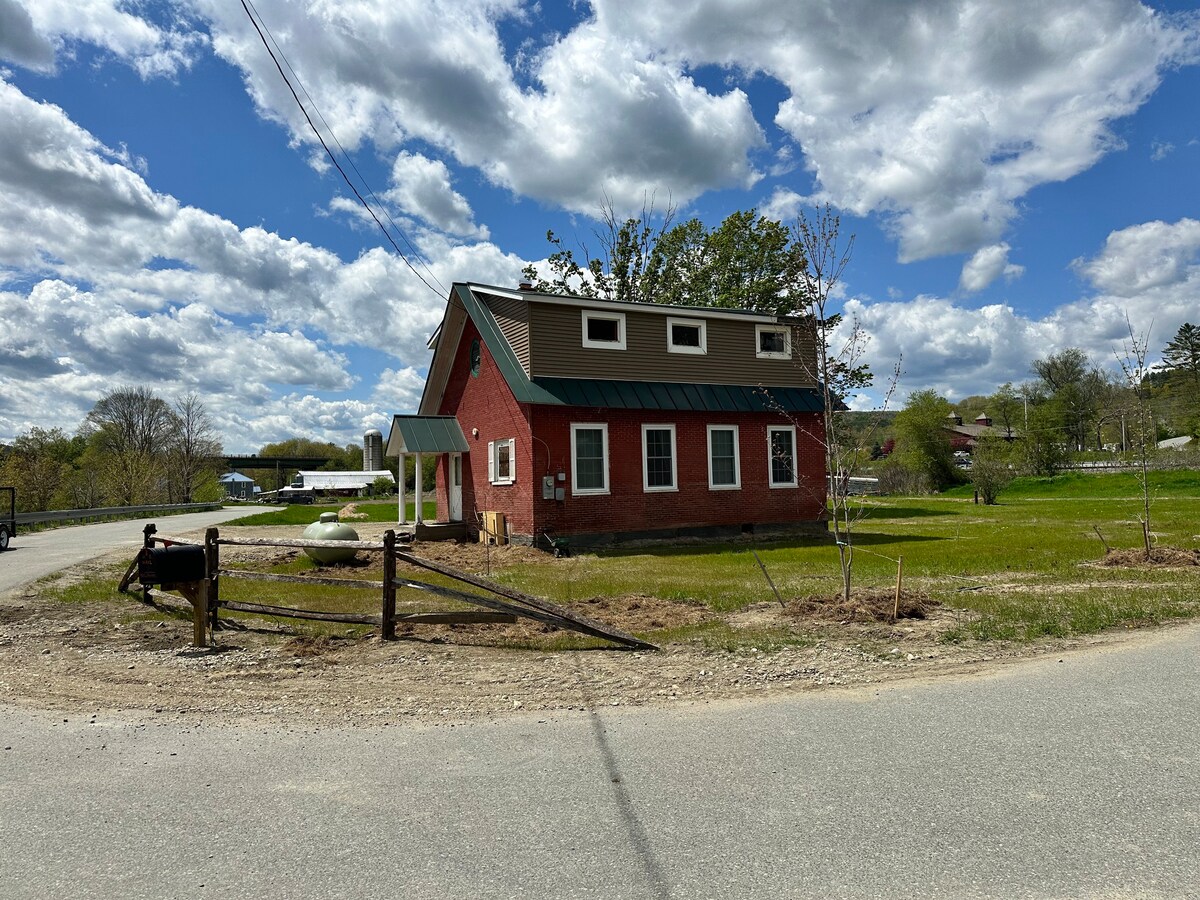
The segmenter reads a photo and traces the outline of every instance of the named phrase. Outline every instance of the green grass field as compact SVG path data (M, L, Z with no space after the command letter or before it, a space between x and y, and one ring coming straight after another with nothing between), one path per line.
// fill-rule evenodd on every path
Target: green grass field
M1100 567L1105 551L1097 530L1112 548L1139 548L1141 495L1136 476L1121 474L1070 474L1051 479L1022 479L1013 483L995 506L974 505L968 488L938 496L864 498L853 533L855 590L893 591L898 561L902 556L905 588L932 597L954 612L955 621L943 641L1030 641L1041 637L1087 634L1115 627L1135 627L1200 614L1200 568ZM751 543L693 544L604 551L565 559L519 557L521 562L492 572L496 580L564 604L596 596L648 595L697 603L724 614L774 599L750 550L758 553L784 597L833 597L840 589L837 552L831 538L809 537ZM1192 550L1200 547L1200 472L1152 472L1152 533L1158 546ZM273 584L223 579L222 597L326 610L378 612L378 591ZM774 634L743 632L716 623L645 636L658 643L700 636L712 646L767 645L812 639L805 631ZM329 507L298 506L276 513L254 515L230 524L307 524ZM337 570L337 577L380 579L379 555L362 554L357 565ZM110 597L113 585L95 583L71 586L61 600ZM302 556L264 568L271 572L296 574L314 570L315 564ZM375 521L394 521L395 507L388 503L359 505ZM400 608L446 608L431 597L401 594ZM301 626L319 631L331 629L314 623ZM561 646L579 644L573 637Z
M370 501L348 500L340 503L317 505L296 504L287 506L277 511L257 513L226 522L222 527L231 526L306 525L319 520L320 513L337 512L350 503L355 503L358 512L365 514L369 522L397 522L398 503L394 500ZM422 504L425 518L431 522L436 518L436 502L427 501ZM406 506L410 522L415 517L415 505L411 500Z

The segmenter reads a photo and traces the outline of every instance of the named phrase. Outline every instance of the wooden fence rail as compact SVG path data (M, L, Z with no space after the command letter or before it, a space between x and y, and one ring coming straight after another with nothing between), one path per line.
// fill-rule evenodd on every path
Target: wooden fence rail
M395 640L397 624L455 624L510 623L521 617L608 640L628 648L656 650L656 646L623 631L547 601L398 549L395 531L386 531L382 542L251 538L221 538L217 527L207 528L204 540L204 578L200 584L177 586L193 605L197 646L205 646L204 622L211 628L219 628L219 609L273 616L379 626L383 640ZM221 567L220 550L221 545L302 548L345 548L383 553L383 581L373 580L253 572ZM231 578L251 581L329 586L381 592L380 615L306 609L221 599L220 581ZM396 588L412 589L476 606L481 610L396 613ZM397 562L432 571L497 596L488 597L397 575ZM194 540L158 535L153 523L144 527L143 554L156 545L197 545ZM142 584L143 601L149 604L158 599L178 604L178 598L149 584ZM135 558L117 588L126 593L139 567Z

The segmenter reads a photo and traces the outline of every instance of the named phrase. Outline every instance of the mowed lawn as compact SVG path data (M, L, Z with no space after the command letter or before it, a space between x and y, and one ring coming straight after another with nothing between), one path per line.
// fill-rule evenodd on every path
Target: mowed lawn
M1200 613L1200 566L1188 569L1112 568L1098 565L1105 552L1096 529L1113 548L1138 548L1141 541L1141 489L1134 475L1100 474L1017 480L994 506L974 505L969 488L936 496L869 498L860 502L853 536L855 589L894 591L898 559L903 558L904 585L969 614L947 639L1030 639L1040 636L1091 632L1116 626L1146 624ZM690 545L604 552L552 566L522 565L505 571L500 578L529 592L565 599L638 593L702 603L723 612L774 598L750 550L755 549L785 598L834 595L841 583L833 540L815 538L774 542ZM1191 550L1200 547L1200 472L1152 472L1152 531L1157 545Z
M936 496L868 498L861 500L853 535L855 591L894 592L898 559L903 558L904 590L918 592L955 611L955 623L942 635L945 641L1029 640L1151 624L1200 614L1200 566L1165 568L1103 566L1104 541L1114 548L1135 549L1141 545L1141 491L1135 475L1088 474L1017 480L992 507L973 504L969 487ZM840 589L837 551L831 536L655 546L579 554L565 560L527 553L494 555L493 579L567 605L592 597L650 596L705 605L720 614L775 600L752 551L758 554L784 598L834 597ZM1191 550L1200 548L1200 472L1152 472L1152 532L1157 546ZM222 597L344 612L378 613L379 591L250 582L234 578L222 580ZM238 521L247 525L308 524L326 507L302 506ZM339 577L381 579L380 555L360 553L356 565L329 572ZM250 567L283 574L315 574L316 565L302 555L275 563ZM72 600L117 596L109 582L73 586L61 599ZM400 610L457 607L417 592L401 591ZM394 505L364 503L358 507L376 521L394 521ZM763 636L722 629L720 640L761 642ZM662 643L687 636L686 630L645 635ZM805 626L798 624L796 633L776 636L781 640L802 640ZM312 623L302 626L322 633L345 630ZM440 576L422 572L424 580L451 584Z

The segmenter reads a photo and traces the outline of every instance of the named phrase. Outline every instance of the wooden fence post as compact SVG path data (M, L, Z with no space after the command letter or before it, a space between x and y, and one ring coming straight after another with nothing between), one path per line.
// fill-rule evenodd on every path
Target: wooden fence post
M384 552L383 575L383 594L381 628L381 639L387 641L394 640L396 636L395 626L396 620L396 555L395 551L396 543L396 535L394 529L388 529L383 536Z
M219 535L217 527L208 527L205 533L205 574L208 585L208 607L211 619L210 625L214 632L218 629L219 575Z
M193 600L194 646L200 648L207 647L207 634L206 636L208 613L208 579L202 579L194 585L196 589L196 595Z
M148 523L143 530L143 549L151 549L153 546L153 536L156 532L156 526L152 523ZM142 585L142 602L147 605L153 605L150 585Z

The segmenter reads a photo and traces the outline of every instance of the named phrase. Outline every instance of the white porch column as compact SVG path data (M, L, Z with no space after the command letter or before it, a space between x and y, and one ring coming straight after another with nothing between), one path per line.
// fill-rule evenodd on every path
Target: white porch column
M415 460L415 513L414 520L417 525L423 523L423 475L422 454L418 452L414 454Z
M405 468L406 455L400 452L399 456L398 475L398 524L407 524L406 503Z

